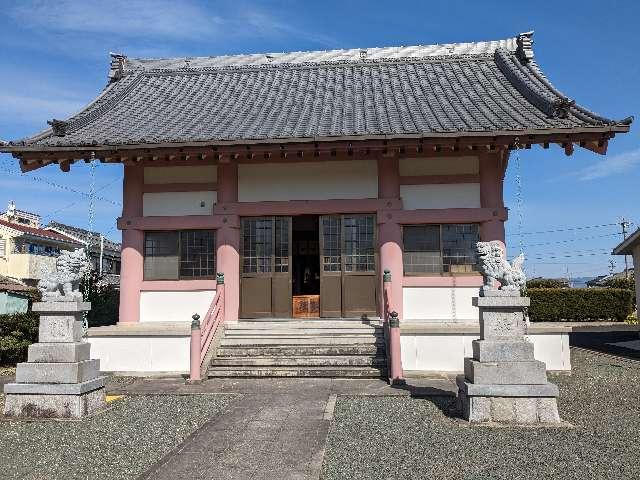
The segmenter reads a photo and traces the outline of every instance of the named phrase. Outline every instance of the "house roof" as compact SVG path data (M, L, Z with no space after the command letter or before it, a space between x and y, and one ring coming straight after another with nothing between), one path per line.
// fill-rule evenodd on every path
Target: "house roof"
M63 224L52 220L47 226L47 229L66 235L86 244L91 238L94 244L94 247L99 247L101 233L87 230L80 228ZM121 249L121 244L112 241L104 237L104 249L113 251L119 253Z
M24 283L16 278L0 275L0 291L13 292L23 292L32 293L37 290L28 286Z
M437 45L225 56L158 59L138 59L112 54L109 84L95 100L69 119L48 122L52 127L32 137L0 147L4 151L16 152L61 147L72 147L195 143L317 141L351 138L355 139L479 135L491 135L497 132L534 133L595 131L600 132L628 131L631 118L620 121L610 120L580 106L553 87L539 69L532 50L532 31L507 40Z
M44 239L67 243L79 246L81 243L70 237L60 233L45 229L31 227L24 225L6 221L0 219L0 226L7 227L23 234L42 238Z
M615 255L633 255L633 249L640 244L640 228L639 228L622 242L614 248L612 253Z

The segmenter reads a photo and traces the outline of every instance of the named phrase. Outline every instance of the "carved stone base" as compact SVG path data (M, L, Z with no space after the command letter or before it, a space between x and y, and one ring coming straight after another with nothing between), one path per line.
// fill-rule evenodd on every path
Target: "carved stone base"
M470 397L460 392L458 399L462 413L464 418L473 423L490 422L516 424L555 424L561 422L555 397L496 397L476 396Z
M106 407L105 394L105 387L77 395L51 394L7 394L5 400L4 415L14 417L45 418L79 418L84 417Z

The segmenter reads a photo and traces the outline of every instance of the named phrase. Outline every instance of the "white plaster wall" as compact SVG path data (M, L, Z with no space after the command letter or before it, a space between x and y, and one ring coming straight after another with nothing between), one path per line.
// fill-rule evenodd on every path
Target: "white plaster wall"
M399 161L399 172L401 176L441 175L470 174L479 174L479 160L477 156L464 156L462 157L448 157L426 158L401 158Z
M378 198L377 164L375 160L354 160L349 161L307 162L302 163L240 164L238 171L238 197L241 202L343 199Z
M479 313L477 307L472 305L472 298L479 295L479 287L403 287L403 320L422 320L426 322L460 322L477 321ZM453 309L453 299L455 299L455 320Z
M202 290L198 291L142 291L140 298L140 322L172 322L179 321L190 322L193 314L198 313L201 318L206 314L215 296L215 290Z
M211 215L213 212L213 207L217 200L217 192L213 191L198 191L194 192L179 192L143 193L143 216L173 216L196 215Z
M213 183L217 181L217 166L213 165L203 165L199 166L182 166L160 167L144 167L144 184L150 184L188 183Z
M400 193L403 203L403 207L408 210L421 209L469 208L480 208L480 183L461 183L457 184L439 184L417 185L400 185Z
M100 370L106 372L137 372L141 374L149 372L175 372L184 373L189 371L190 355L190 336L111 336L97 337L91 336L87 340L91 345L91 358L100 359Z
M464 357L473 357L472 350L472 341L479 338L478 336L466 334L403 334L401 336L402 364L404 371L427 371L462 372L464 368ZM547 370L562 371L571 371L569 347L569 337L567 333L532 334L527 337L534 345L534 355L535 359L545 362Z

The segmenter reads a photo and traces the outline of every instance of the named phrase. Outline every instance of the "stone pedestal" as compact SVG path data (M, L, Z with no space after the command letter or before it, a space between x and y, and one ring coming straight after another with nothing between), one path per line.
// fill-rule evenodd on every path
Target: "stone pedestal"
M472 422L541 423L555 423L560 422L557 406L558 387L548 382L545 363L534 359L533 345L525 339L526 327L523 309L530 304L530 298L520 296L518 291L483 289L480 297L474 298L472 303L480 309L480 339L473 341L473 358L465 358L464 375L458 376L459 397L464 417Z
M99 360L90 358L90 344L82 342L82 321L83 313L91 308L90 303L74 301L50 301L33 304L33 312L40 312L39 331L39 342L30 346L28 352L28 361L17 365L15 383L5 384L4 391L6 395L4 411L4 415L19 417L76 418L83 417L105 406L105 377L99 376Z

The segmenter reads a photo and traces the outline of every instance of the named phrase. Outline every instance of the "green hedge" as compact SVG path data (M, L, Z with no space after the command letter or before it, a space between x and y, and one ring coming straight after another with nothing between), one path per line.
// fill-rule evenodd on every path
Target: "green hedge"
M91 309L87 314L88 327L93 327L109 325L115 325L119 320L119 298L120 294L117 287L113 285L103 283L99 275L94 272L87 277L81 282L80 287L85 301L91 302Z
M553 288L527 288L527 294L531 299L531 305L529 309L529 314L531 321L589 321L606 320L623 321L633 312L633 292L626 289L606 288L587 288L575 289Z
M563 280L555 279L537 278L535 279L531 279L526 282L526 286L528 289L533 288L568 288L569 286L567 281Z
M0 365L5 366L12 366L19 362L25 361L27 357L27 350L29 345L37 341L38 335L39 315L30 312L10 315L0 315Z

